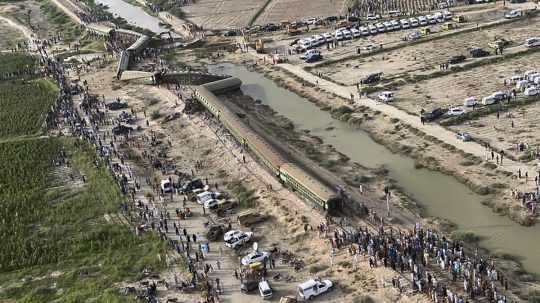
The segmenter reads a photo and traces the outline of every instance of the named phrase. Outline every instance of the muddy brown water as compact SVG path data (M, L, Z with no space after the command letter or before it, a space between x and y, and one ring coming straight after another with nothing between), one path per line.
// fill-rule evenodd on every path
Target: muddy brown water
M478 195L452 177L438 172L426 169L415 169L413 159L405 156L393 153L382 145L372 140L368 134L345 123L331 118L328 112L321 111L317 106L305 99L277 85L259 73L250 71L243 66L225 63L207 66L210 72L235 76L243 80L242 92L270 106L277 112L293 121L298 128L310 130L312 134L321 137L325 143L333 145L337 150L350 157L351 161L357 162L365 166L374 168L383 165L389 170L389 177L397 181L398 185L411 197L424 207L426 215L446 219L456 224L461 231L471 231L482 238L480 245L494 252L504 252L519 257L525 269L540 276L540 226L524 227L503 216L497 214L480 202L488 197Z
M115 17L119 16L125 19L129 23L151 31L155 33L159 33L168 31L168 29L159 24L161 19L150 15L142 8L120 0L96 0L96 3L101 4L108 6L108 11L112 13Z

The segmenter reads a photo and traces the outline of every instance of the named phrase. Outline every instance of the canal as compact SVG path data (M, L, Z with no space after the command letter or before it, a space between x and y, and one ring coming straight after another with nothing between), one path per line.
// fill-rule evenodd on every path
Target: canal
M326 144L330 144L354 161L371 168L383 165L389 170L389 174L408 195L421 204L426 211L426 215L446 219L458 225L459 230L473 232L482 238L480 245L490 250L504 252L519 257L527 271L540 275L540 242L537 238L540 234L540 226L524 227L503 216L494 213L480 202L487 197L478 195L452 177L438 172L425 169L416 169L412 158L393 153L382 145L372 140L367 133L351 127L347 124L331 118L329 113L322 111L308 100L280 87L259 73L250 71L243 66L228 64L208 66L210 72L230 75L240 78L243 82L241 89L246 94L270 106L277 112L293 121L298 128L310 130L312 134L321 137Z
M169 29L161 25L160 24L160 19L156 17L150 15L142 8L120 0L94 0L100 4L108 6L108 11L112 13L116 17L121 17L125 19L128 23L151 31L157 33L169 31Z

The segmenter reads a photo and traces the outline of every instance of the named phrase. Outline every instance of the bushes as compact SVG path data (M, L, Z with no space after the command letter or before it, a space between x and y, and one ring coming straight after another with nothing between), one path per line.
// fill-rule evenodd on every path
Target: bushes
M460 241L468 243L476 243L480 241L480 237L472 232L468 231L456 231L452 233L452 238L457 241Z
M227 185L227 189L231 191L238 201L240 208L251 208L255 206L255 204L259 197L254 195L255 190L249 190L242 184L240 180L235 180Z

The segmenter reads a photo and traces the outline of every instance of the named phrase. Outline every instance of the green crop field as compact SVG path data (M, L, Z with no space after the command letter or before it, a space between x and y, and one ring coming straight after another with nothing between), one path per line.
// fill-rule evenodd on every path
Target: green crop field
M54 83L46 79L39 79L27 82L18 81L14 83L13 81L0 83L0 138L4 138L8 136L19 136L36 134L43 130L42 126L46 118L46 114L54 103L58 95L58 90Z
M51 81L44 79L28 81L14 79L0 82L0 132L3 137L0 141L0 219L0 302L133 302L134 298L120 295L117 284L123 281L133 281L141 277L143 269L159 271L164 267L161 256L166 252L166 244L150 233L137 237L128 225L122 224L120 206L124 199L114 178L96 156L94 147L80 139L60 137L42 138L35 135L45 132L41 128L43 118L55 99L58 90ZM63 150L70 164L58 166L55 163ZM0 55L0 70L10 62Z
M23 77L27 78L35 75L36 67L38 62L36 57L29 56L25 54L17 53L5 53L0 56L0 81L5 80L19 78Z

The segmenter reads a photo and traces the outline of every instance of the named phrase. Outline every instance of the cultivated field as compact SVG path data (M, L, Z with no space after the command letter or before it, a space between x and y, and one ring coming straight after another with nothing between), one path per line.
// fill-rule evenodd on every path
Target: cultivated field
M13 76L6 80L0 80L0 161L2 165L0 172L0 217L3 221L0 225L0 290L0 302L81 302L89 299L98 302L124 302L116 286L118 282L135 279L146 268L159 270L162 264L158 256L164 249L164 244L152 235L136 237L129 228L120 224L117 214L124 199L116 182L107 170L107 166L99 163L93 146L71 138L41 138L36 136L43 131L42 124L45 116L56 97L58 90L52 82L46 79L33 80L23 79L27 74ZM12 71L22 64L29 67L35 60L19 56L2 54L0 58L0 71ZM29 135L25 139L19 135Z
M319 17L334 16L346 13L347 9L346 5L348 1L346 0L313 0L308 2L304 0L272 0L263 13L258 17L255 23L263 25L271 22L276 23L283 21L292 21L305 19L309 17Z
M529 105L512 109L508 111L500 113L499 118L494 114L482 117L463 124L449 127L453 130L468 132L475 138L488 143L497 150L505 150L506 153L525 161L535 159L534 154L537 152L540 145L540 134L537 127L540 123L540 104L534 103ZM516 146L521 143L528 145L523 151L519 151Z
M182 7L182 10L185 14L186 19L206 29L227 29L242 28L248 25L252 17L254 17L258 10L265 4L266 0L201 0L193 4Z
M512 41L512 46L523 44L526 38L540 35L540 18L522 20L479 31L458 34L445 38L418 44L358 59L353 59L322 67L317 69L335 81L349 85L353 85L366 75L376 72L383 72L386 77L405 75L418 75L427 74L439 70L439 64L447 61L453 55L464 55L470 57L469 50L474 47L480 47L493 53L493 49L489 48L488 43L500 38L504 38Z
M512 89L504 86L504 79L509 77L517 73L522 73L528 70L539 68L540 52L525 55L511 59L470 69L462 72L458 72L408 85L402 86L396 93L397 98L394 104L398 107L410 112L418 114L422 108L427 110L450 105L462 105L465 98L471 96L475 96L480 99L496 91Z

